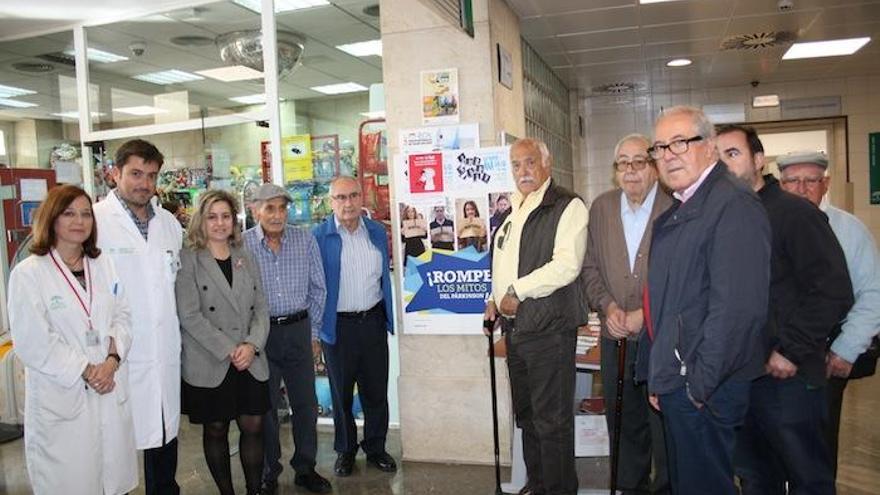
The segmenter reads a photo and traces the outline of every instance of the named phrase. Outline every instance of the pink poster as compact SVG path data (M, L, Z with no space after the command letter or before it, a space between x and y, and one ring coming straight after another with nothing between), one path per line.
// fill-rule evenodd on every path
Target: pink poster
M414 154L409 156L409 171L410 193L434 193L443 192L443 157L442 153L427 153L423 154Z

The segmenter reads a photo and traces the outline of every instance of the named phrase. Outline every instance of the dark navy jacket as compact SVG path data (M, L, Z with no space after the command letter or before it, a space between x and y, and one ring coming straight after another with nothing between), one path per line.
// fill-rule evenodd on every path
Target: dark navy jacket
M340 282L342 239L337 230L335 216L331 214L324 222L315 226L312 230L317 242L323 263L327 292L324 314L320 336L323 341L332 345L336 343L336 330L337 310ZM371 242L380 252L383 266L381 280L386 319L386 324L388 332L393 334L393 304L389 270L389 262L387 234L381 223L367 218L362 218Z
M770 275L771 234L767 214L758 197L739 180L730 175L726 165L719 161L687 203L676 200L670 208L655 220L649 263L648 285L653 342L646 331L641 334L635 379L642 381L647 380L650 393L665 394L687 385L693 399L704 403L722 383L729 379L751 380L763 374L762 330L766 324Z

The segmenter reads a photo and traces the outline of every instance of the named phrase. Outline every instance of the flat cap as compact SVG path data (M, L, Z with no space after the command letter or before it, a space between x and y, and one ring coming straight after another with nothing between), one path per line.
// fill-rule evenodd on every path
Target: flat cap
M286 190L280 186L270 183L263 183L257 190L253 197L253 200L258 201L266 201L281 197L285 198L288 202L292 202L292 198Z
M799 164L812 164L820 167L824 169L828 169L828 159L826 153L819 151L794 151L778 157L776 158L777 165L780 171L783 170L789 166Z

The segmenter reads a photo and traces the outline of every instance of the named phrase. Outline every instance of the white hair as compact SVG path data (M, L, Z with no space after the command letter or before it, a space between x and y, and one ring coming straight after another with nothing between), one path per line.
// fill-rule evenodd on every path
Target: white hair
M677 105L663 110L658 117L657 122L665 118L677 115L685 115L689 117L693 123L695 128L695 132L705 139L710 139L715 137L715 127L703 110L696 107L684 105Z

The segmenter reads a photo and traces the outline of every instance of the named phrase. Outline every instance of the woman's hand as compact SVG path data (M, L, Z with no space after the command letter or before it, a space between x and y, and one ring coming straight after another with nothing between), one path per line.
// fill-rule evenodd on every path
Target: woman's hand
M96 365L91 365L91 372L87 379L88 384L98 393L103 395L112 391L115 387L115 382L114 377L119 365L115 359L108 357L104 362Z
M249 343L241 343L235 348L230 357L233 365L239 371L243 371L249 368L256 354L256 350L253 344Z

